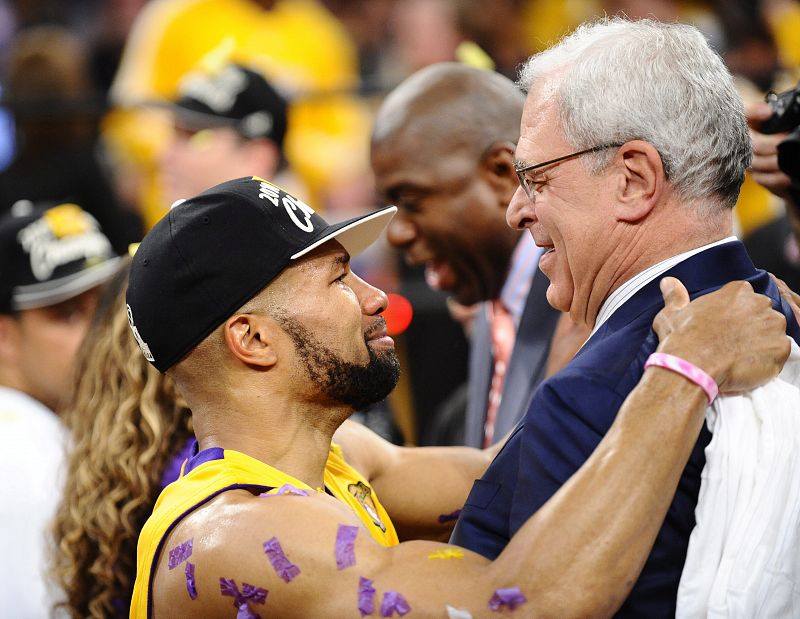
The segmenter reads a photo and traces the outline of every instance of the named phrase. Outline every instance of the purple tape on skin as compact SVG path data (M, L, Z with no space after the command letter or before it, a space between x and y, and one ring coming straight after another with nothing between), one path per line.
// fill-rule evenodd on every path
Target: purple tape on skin
M271 492L262 493L258 496L263 497L267 497L285 495L310 496L309 492L303 489L298 488L288 483L283 485L275 492L269 493Z
M264 604L268 593L265 589L246 583L242 584L242 592L239 591L238 587L233 579L228 579L220 577L220 589L223 596L235 597L235 606L241 601L251 601L255 603Z
M517 607L528 601L518 587L507 588L497 589L488 604L489 608L495 612L505 605L511 610L513 610Z
M220 577L220 587L221 595L233 597L238 600L240 595L237 585L233 579L227 579L223 577Z
M411 609L408 603L402 595L397 592L390 591L384 593L380 611L382 617L392 617L395 611L400 616L407 614Z
M284 553L280 544L277 538L275 536L263 544L264 551L277 574L288 583L301 573L299 567L292 563Z
M356 564L354 544L358 534L358 526L339 525L335 545L335 552L337 569L341 570Z
M441 524L457 520L461 512L461 509L459 509L449 514L441 515L438 516L438 522Z
M241 599L250 601L254 603L263 604L265 603L268 592L264 589L247 583L243 583L242 588Z
M187 591L191 599L194 600L198 597L196 586L195 575L195 566L192 562L187 562L185 569L186 583Z
M362 617L364 616L371 615L374 611L374 596L376 591L373 586L373 581L360 576L358 594L358 608Z
M192 550L193 538L190 538L189 540L180 544L169 551L169 555L168 566L171 571L173 569L189 558L192 554Z
M237 614L236 619L261 619L260 615L254 612L250 609L247 601L243 601L238 604L237 608L238 610Z

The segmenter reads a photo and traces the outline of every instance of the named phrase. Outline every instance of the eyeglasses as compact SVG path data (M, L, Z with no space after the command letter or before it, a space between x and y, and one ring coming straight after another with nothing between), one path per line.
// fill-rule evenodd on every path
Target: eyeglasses
M533 202L535 202L536 191L534 186L535 184L528 175L531 171L564 161L565 160L609 148L619 148L623 143L613 143L596 146L540 163L520 167L515 169L520 184L528 198Z

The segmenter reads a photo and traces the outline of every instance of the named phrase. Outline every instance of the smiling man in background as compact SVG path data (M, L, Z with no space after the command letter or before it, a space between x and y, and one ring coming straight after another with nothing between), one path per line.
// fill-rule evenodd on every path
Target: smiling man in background
M418 71L389 94L378 111L372 135L371 162L380 196L400 210L387 229L388 242L402 251L408 264L425 267L426 282L434 289L449 292L460 305L478 304L470 341L469 378L464 444L475 447L493 445L511 430L527 409L532 392L545 375L550 344L559 315L546 301L547 280L536 268L541 251L529 236L507 227L505 211L518 185L512 159L525 97L511 81L499 74L454 63L441 63Z

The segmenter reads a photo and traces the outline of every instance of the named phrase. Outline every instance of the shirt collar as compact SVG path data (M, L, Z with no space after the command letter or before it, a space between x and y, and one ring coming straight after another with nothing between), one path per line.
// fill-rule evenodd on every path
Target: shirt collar
M625 303L639 290L662 274L681 262L697 254L713 247L738 240L734 235L725 238L682 253L657 263L649 267L625 282L610 295L602 305L590 337Z
M531 235L526 231L521 236L512 255L509 272L500 293L500 300L512 316L514 323L518 327L527 299L533 277L538 275L538 263L543 250L536 246Z

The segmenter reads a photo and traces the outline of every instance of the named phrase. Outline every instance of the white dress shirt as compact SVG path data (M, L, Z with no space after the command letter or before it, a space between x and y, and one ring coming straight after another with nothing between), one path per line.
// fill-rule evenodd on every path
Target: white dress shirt
M792 353L779 377L746 395L718 397L706 412L706 422L713 436L706 450L706 464L701 475L701 486L696 511L696 527L692 532L678 594L676 615L677 619L714 618L800 618L800 348L792 341ZM727 238L672 257L648 268L626 282L610 295L601 307L592 335L626 302L640 289L683 260L712 247L736 240L736 236Z
M692 533L678 593L676 618L800 618L800 348L792 341L791 355L779 377L746 395L719 397L707 411L706 420L714 436L706 449L706 464L702 473L695 528Z

